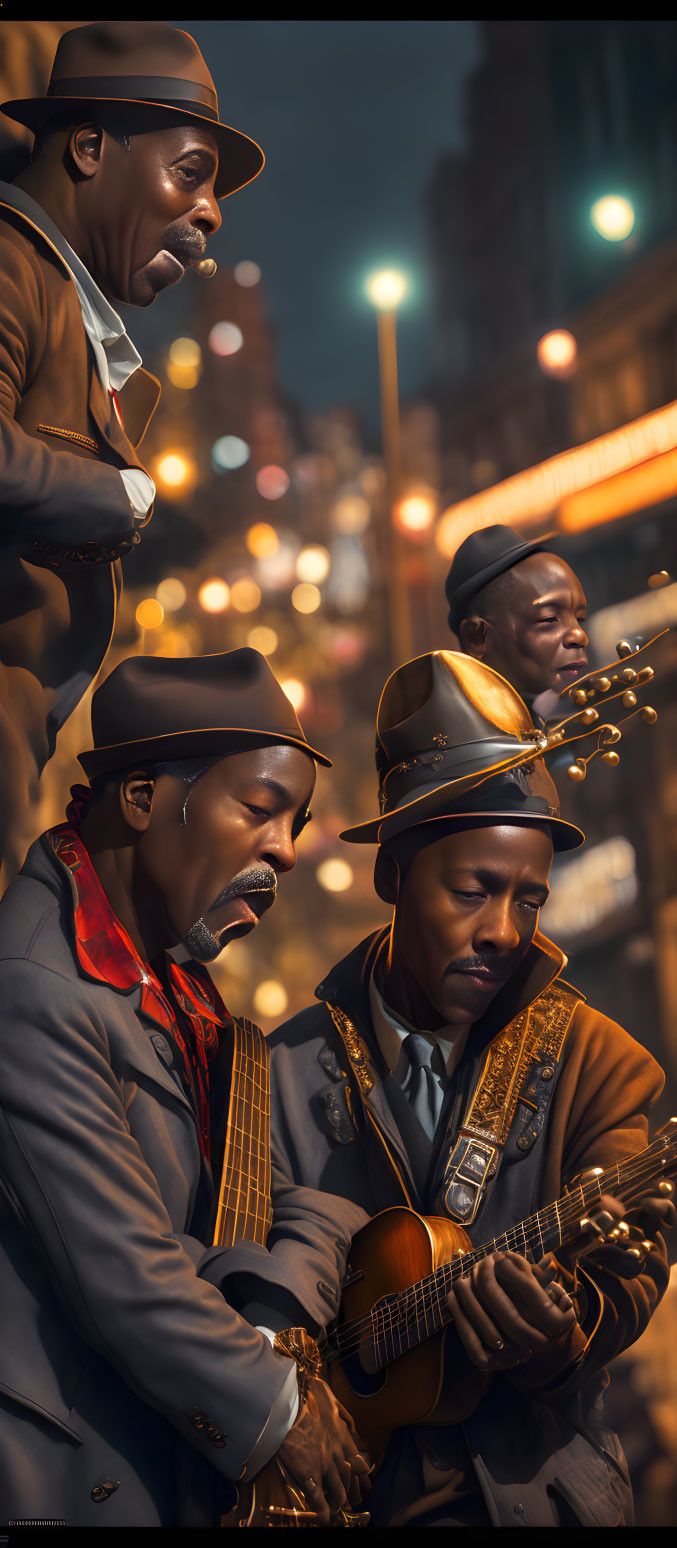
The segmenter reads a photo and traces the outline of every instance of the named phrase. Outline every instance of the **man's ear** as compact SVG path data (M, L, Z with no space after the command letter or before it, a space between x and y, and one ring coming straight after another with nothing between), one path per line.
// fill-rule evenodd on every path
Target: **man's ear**
M120 784L119 793L120 809L126 824L139 833L145 832L149 826L155 783L147 771L132 771Z
M463 652L481 661L483 660L487 649L489 631L487 621L480 616L471 614L460 621L458 628L458 635Z
M395 906L398 898L400 881L399 869L394 857L380 848L376 857L374 873L374 886L379 897L388 904Z
M91 123L81 125L73 130L69 139L67 149L72 163L78 174L83 178L92 178L98 170L100 165L103 142L103 128Z

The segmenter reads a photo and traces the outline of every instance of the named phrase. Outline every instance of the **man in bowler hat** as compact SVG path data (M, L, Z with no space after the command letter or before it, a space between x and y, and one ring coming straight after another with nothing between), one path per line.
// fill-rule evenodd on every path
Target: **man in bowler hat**
M657 1225L675 1221L670 1198L655 1197L622 1228L623 1204L600 1190L594 1251L580 1265L563 1251L536 1263L519 1254L519 1224L590 1168L607 1168L647 1146L647 1113L663 1087L663 1074L651 1056L560 977L567 958L537 928L553 854L583 843L581 831L559 817L557 792L539 754L546 737L536 732L523 702L502 677L467 655L440 651L409 662L389 677L376 720L380 815L341 834L347 842L376 844L375 890L393 910L391 924L376 931L328 971L311 1005L280 1028L272 1037L272 1143L275 1162L291 1183L341 1194L374 1216L396 1206L457 1221L475 1246L494 1244L448 1295L459 1353L443 1378L441 1405L459 1389L459 1354L488 1378L485 1395L462 1424L430 1411L422 1426L396 1428L373 1482L370 1510L373 1526L608 1526L633 1523L627 1467L617 1438L604 1426L600 1406L607 1362L639 1336L668 1284L667 1254Z
M449 626L460 642L460 649L504 675L531 708L547 716L555 710L556 696L587 671L586 600L580 581L566 561L549 550L547 537L536 541L524 541L514 529L498 523L471 534L458 548L445 583Z
M41 1519L76 1527L216 1526L235 1501L234 1483L255 1477L274 1454L311 1497L321 1525L329 1525L329 1511L360 1503L367 1467L349 1421L322 1380L299 1384L299 1365L273 1343L290 1327L320 1328L337 1309L337 1281L351 1235L366 1219L362 1209L273 1175L271 1231L264 1042L257 1028L233 1022L204 966L235 938L255 929L296 860L296 842L309 816L316 764L330 761L308 744L292 707L261 654L245 649L197 659L132 658L118 666L93 696L93 749L80 757L91 785L74 787L65 822L36 840L0 905L0 1305L0 1520ZM225 1199L232 1232L215 1229ZM219 1189L219 1176L233 1176L229 1195ZM182 945L182 965L168 953Z
M203 259L208 238L221 226L220 201L256 176L263 164L262 150L247 136L221 123L212 77L193 39L162 21L109 21L69 29L59 42L45 97L4 103L2 112L35 132L33 160L12 184L0 183L0 490L4 524L0 614L0 859L10 874L21 860L34 813L40 772L53 751L57 734L103 663L113 632L123 556L137 543L152 511L155 488L137 453L159 394L159 383L146 372L115 308L119 302L145 307Z

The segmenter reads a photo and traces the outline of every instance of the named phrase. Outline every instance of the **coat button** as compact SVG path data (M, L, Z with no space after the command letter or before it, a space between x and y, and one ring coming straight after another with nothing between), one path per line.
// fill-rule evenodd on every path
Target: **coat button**
M552 1079L554 1072L553 1067L549 1065L545 1065L540 1071L542 1081L548 1081Z
M513 1506L514 1513L519 1514L524 1514L524 1507L522 1503L518 1503Z
M101 1502L108 1498L119 1486L119 1481L115 1481L108 1477L104 1477L91 1489L91 1499L97 1503Z

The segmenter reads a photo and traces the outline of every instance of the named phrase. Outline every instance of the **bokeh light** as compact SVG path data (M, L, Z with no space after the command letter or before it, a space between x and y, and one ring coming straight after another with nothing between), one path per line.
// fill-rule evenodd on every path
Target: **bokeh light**
M276 651L279 641L276 631L269 626L261 625L250 630L247 636L247 644L265 656L270 656Z
M259 493L264 499L273 500L281 498L287 491L289 487L289 476L283 468L274 464L269 464L259 469L256 474L256 486Z
M191 390L196 387L200 379L201 371L200 367L177 365L169 361L166 368L166 374L172 385L183 390Z
M261 592L259 587L250 576L241 576L233 581L230 592L231 602L236 611L246 613L257 609L261 601Z
M179 611L185 604L187 594L185 585L179 578L167 577L160 582L156 589L156 598L167 612Z
M324 890L336 893L348 890L354 882L354 872L348 862L339 858L331 858L322 862L316 869L316 877L319 884Z
M362 534L368 526L371 518L371 509L368 499L361 495L348 495L341 498L334 507L332 515L332 524L337 531L346 536L354 536Z
M577 346L576 339L570 331L565 329L556 329L549 332L540 339L537 346L537 358L540 366L549 375L563 377L570 375L577 357Z
M623 195L606 195L593 203L590 213L590 219L595 230L607 241L621 241L627 238L633 230L636 218L632 203Z
M330 566L330 555L327 549L321 545L308 545L301 550L296 561L296 572L300 581L318 584L325 580L329 572Z
M212 447L211 457L213 469L218 472L236 469L246 464L250 456L250 447L242 438L232 435L226 435L218 439Z
M296 577L296 559L298 551L298 542L294 535L282 534L275 551L257 559L256 566L257 579L265 589L288 589L294 584Z
M303 614L310 614L316 611L321 604L322 599L320 590L316 585L303 582L294 587L291 594L292 604L297 611Z
M242 348L244 340L241 329L235 324L223 321L214 325L211 329L208 336L208 345L211 351L218 356L226 357L236 353Z
M394 510L394 518L399 528L406 533L417 535L426 532L432 525L436 512L436 501L432 494L421 492L407 495L397 503Z
M169 348L169 359L174 365L188 367L199 367L202 360L202 354L200 346L195 339L182 337L175 340Z
M408 284L406 277L400 272L392 270L383 270L375 273L368 278L365 285L366 294L373 305L382 310L393 310L400 304L407 292Z
M274 555L280 547L280 539L275 529L268 523L260 522L254 524L246 533L245 542L250 553L256 558L263 559Z
M286 1012L288 1004L288 997L284 986L276 980L267 980L260 983L255 990L253 998L254 1008L257 1013L266 1018L272 1018L280 1016Z
M261 276L261 271L259 266L254 262L250 260L242 260L234 267L234 277L237 284L243 287L248 288L252 287L259 283Z
M164 611L162 605L154 598L146 598L138 604L135 615L138 626L144 630L153 630L159 628L164 620Z
M281 681L281 687L289 699L293 706L294 710L298 713L302 710L307 701L308 691L304 684L300 680L293 678L287 678Z
M222 578L214 577L204 582L200 587L198 593L198 601L203 610L210 613L218 613L226 610L229 606L231 593L228 585Z
M155 460L153 474L156 483L162 491L168 494L178 494L194 484L197 475L195 465L190 458L178 451L167 451Z

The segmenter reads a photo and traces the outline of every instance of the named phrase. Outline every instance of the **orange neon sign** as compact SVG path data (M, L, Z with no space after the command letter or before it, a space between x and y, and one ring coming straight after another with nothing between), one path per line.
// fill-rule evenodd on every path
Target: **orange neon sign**
M595 486L616 484L616 475L626 475L632 470L646 479L653 460L662 464L663 471L656 476L662 488L669 483L668 466L665 456L677 450L677 401L588 443L560 454L448 508L441 516L435 532L436 547L447 557L452 557L461 542L470 533L495 523L513 524L526 529L561 508L570 510L566 526L569 531L574 524L587 525L579 506L577 519L574 497L591 495ZM603 496L598 507L608 512L595 519L604 521L626 513L613 507L613 490L608 489L609 503L605 508ZM676 483L663 494L647 494L628 510L666 498L677 490ZM633 498L637 498L639 485L633 485ZM628 484L624 498L631 498Z
M578 493L562 503L558 517L560 526L566 531L575 531L616 519L658 503L677 494L677 449L661 455Z

